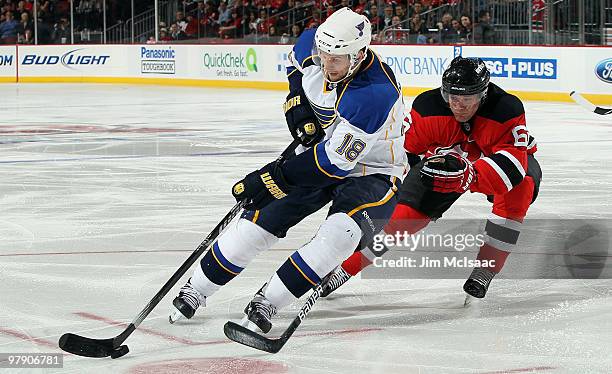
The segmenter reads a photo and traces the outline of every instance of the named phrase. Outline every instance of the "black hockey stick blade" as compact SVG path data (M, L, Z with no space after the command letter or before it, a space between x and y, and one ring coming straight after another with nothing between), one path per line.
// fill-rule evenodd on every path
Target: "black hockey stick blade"
M103 339L96 339L84 337L76 334L68 333L63 334L59 340L59 347L65 351L77 355L87 357L98 358L109 357L116 358L126 354L130 350L125 346L121 345L134 330L135 332L136 326L131 322L128 327L119 335L113 338Z
M600 115L605 115L612 114L612 108L607 108L599 107L593 104L585 98L580 94L575 91L570 92L570 97L578 104L582 106L589 111L593 112Z
M59 347L65 351L76 355L95 358L101 358L110 356L114 349L113 339L93 339L70 333L66 333L61 336L59 342Z
M288 337L283 339L283 336L276 338L268 338L250 330L249 329L231 321L228 321L224 326L224 334L230 339L238 343L263 351L271 353L278 353L288 339Z

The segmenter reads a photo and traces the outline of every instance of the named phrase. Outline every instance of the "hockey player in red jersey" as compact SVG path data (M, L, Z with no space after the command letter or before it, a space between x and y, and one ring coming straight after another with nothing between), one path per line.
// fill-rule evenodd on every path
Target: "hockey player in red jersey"
M474 268L463 288L466 293L477 298L484 297L493 278L503 267L507 257L517 242L523 221L530 205L537 198L542 170L533 155L536 150L534 138L530 136L526 127L525 112L520 100L489 81L490 75L482 59L456 57L442 76L442 87L422 93L415 98L405 139L405 146L411 167L402 187L399 202L384 232L390 234L399 232L413 234L421 230L431 221L440 218L462 194L468 191L485 194L492 203L492 212L486 223L486 241L480 248L477 259L495 266ZM324 279L324 297L374 261L375 255L368 247L355 253Z

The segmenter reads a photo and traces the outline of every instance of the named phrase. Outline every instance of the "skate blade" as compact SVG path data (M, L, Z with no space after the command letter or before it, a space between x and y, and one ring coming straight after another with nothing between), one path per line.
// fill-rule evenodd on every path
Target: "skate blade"
M169 318L169 323L172 324L173 324L180 320L185 318L185 317L178 309L174 309L170 314L168 318Z
M466 295L466 297L464 301L464 307L468 307L472 302L475 298L474 297L470 295Z

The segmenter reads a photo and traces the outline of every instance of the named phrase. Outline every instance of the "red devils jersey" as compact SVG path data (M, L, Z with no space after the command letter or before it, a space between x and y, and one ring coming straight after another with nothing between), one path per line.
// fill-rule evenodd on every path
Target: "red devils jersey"
M527 168L527 155L536 152L535 140L529 134L526 127L525 114L521 101L515 96L507 93L496 85L491 83L488 88L487 99L468 123L459 123L442 97L439 88L425 92L416 97L412 105L411 118L405 139L405 148L409 153L428 156L453 152L459 153L473 162L478 179L470 187L471 191L492 195L504 194L520 183L525 176Z

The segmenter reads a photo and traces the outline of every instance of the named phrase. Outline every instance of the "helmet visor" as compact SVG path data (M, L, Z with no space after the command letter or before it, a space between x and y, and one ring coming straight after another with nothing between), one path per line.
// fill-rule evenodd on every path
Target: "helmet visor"
M485 95L487 91L483 91L479 93L469 94L465 95L461 94L451 93L442 86L441 93L443 98L448 104L451 100L454 102L463 104L468 105L476 102L480 102Z

